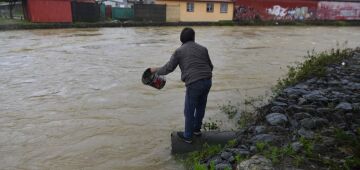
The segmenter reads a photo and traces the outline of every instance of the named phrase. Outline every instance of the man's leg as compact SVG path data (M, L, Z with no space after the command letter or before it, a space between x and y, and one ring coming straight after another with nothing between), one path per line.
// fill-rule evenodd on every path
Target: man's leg
M188 87L186 88L185 105L184 111L185 121L185 126L184 137L186 138L190 138L192 137L194 121L195 117L194 116L195 108L198 103L197 97L198 99L197 90L190 87Z
M203 118L204 118L207 101L208 94L210 90L211 86L211 80L205 80L203 81L202 82L202 86L203 88L201 96L199 96L198 101L198 103L196 107L196 110L194 124L194 132L200 132L201 126L202 126L202 122Z

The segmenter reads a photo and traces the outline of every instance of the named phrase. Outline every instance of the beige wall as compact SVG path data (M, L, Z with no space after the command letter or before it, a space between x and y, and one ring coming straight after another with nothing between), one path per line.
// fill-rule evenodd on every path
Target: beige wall
M159 4L165 4L168 6L179 6L179 10L180 12L178 13L174 11L168 11L168 9L175 10L177 8L173 8L167 7L167 19L168 22L175 22L178 20L175 18L179 18L178 22L179 21L186 22L214 22L224 20L232 20L233 18L233 7L234 9L233 3L228 3L228 9L227 13L220 13L220 2L214 2L214 11L211 13L206 12L206 2L194 2L194 12L187 12L186 7L187 9L187 2L179 1L161 1L157 0L156 3Z
M174 4L166 4L166 21L169 22L179 22L180 20L180 3Z

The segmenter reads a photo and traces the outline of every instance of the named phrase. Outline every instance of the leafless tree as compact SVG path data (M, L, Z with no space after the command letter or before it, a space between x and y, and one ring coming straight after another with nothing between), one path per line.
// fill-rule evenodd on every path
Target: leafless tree
M8 2L9 3L8 8L9 6L9 15L12 20L14 16L13 14L13 11L17 2L21 1L19 0L0 0L0 2Z

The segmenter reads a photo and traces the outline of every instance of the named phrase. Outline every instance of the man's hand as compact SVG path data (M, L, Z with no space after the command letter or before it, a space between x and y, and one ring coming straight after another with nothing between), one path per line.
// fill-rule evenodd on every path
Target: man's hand
M150 68L150 72L153 73L157 72L158 68L154 67L151 67L153 68Z

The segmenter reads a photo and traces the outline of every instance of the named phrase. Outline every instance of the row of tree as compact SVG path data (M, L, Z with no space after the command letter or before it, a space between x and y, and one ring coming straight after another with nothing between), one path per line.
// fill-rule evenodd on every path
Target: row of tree
M6 2L8 3L9 13L10 18L13 19L14 17L14 13L13 15L14 11L13 13L15 7L17 3L21 2L22 7L23 11L24 18L26 18L26 7L27 1L25 0L0 0L0 2Z

